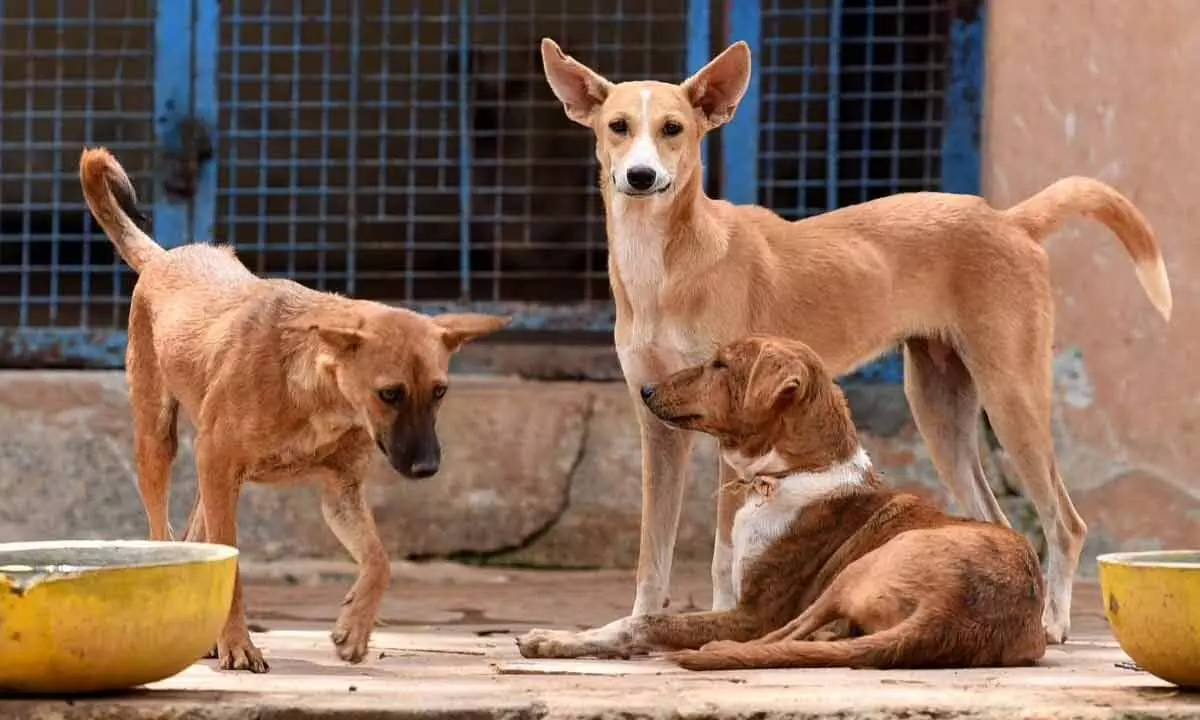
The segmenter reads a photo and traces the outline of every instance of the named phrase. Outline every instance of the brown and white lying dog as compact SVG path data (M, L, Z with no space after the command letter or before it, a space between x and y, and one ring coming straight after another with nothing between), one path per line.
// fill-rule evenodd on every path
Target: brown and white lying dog
M615 342L625 378L635 398L641 387L706 358L716 346L756 332L800 340L813 347L834 375L843 375L903 343L906 397L939 476L965 510L977 518L1007 524L979 462L979 414L982 405L1038 513L1047 541L1047 602L1043 616L1049 641L1060 642L1068 635L1072 584L1087 529L1069 498L1056 465L1051 427L1054 302L1043 239L1071 216L1087 215L1105 224L1121 242L1154 309L1169 319L1172 299L1162 255L1145 218L1123 195L1095 179L1064 178L1010 209L993 209L980 197L940 193L904 193L790 222L759 206L737 206L705 196L702 184L700 140L732 118L752 75L749 48L738 42L681 84L645 81L613 84L545 39L542 44L544 74L569 118L593 132L607 219L610 279L615 302ZM643 508L634 615L658 611L666 599L692 434L668 427L639 411L643 460ZM733 493L719 495L713 566L714 610L733 607L729 531L738 502ZM723 488L736 476L728 462L720 465Z
M84 150L79 172L87 204L123 259L139 274L130 305L126 367L135 432L139 488L154 540L171 538L167 515L171 465L177 450L177 415L181 406L195 426L199 492L185 538L236 546L236 509L242 482L279 483L305 479L323 484L322 509L326 522L360 566L360 575L347 596L331 637L341 659L362 661L389 579L389 561L362 490L365 472L377 446L397 471L410 478L428 478L439 470L440 447L435 429L437 411L447 389L449 356L467 341L507 326L508 318L466 314L431 317L384 305L317 292L291 281L260 279L247 270L228 248L195 243L166 251L136 226L136 195L125 171L105 149ZM221 668L266 672L268 666L248 634L239 577L230 614L217 645Z
M859 442L843 395L812 349L798 342L753 335L722 347L709 363L675 373L645 393L645 405L656 417L676 428L705 432L718 439L724 459L739 471L735 490L748 496L734 519L732 556L736 605L728 610L670 615L636 615L584 632L534 630L517 640L525 657L625 656L656 650L688 650L670 658L688 669L837 666L887 668L1009 666L1030 664L1043 656L1047 644L1042 625L1043 583L1036 553L1024 536L1005 526L948 516L925 500L884 488Z

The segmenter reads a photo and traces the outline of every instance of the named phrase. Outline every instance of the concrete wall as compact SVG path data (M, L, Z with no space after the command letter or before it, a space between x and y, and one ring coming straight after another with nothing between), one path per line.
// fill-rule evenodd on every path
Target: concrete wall
M640 513L640 448L633 408L623 382L553 382L458 375L438 422L445 453L442 473L423 483L403 480L380 460L372 471L369 494L381 532L393 557L434 556L547 566L631 566L636 562ZM74 537L137 538L148 532L137 491L127 393L122 372L0 372L0 542ZM315 487L249 487L243 493L238 525L242 549L251 559L340 558L345 555L321 519ZM866 447L893 483L945 501L897 386L852 388L848 392ZM708 562L712 546L716 459L711 442L698 443L676 554L680 562ZM182 528L194 494L195 472L190 432L185 432L175 470L171 513L176 528ZM989 455L988 467L1015 522L1028 528L1029 513L1005 487L1003 462Z
M1014 203L1061 176L1087 173L1113 184L1142 209L1159 235L1175 295L1174 320L1165 327L1141 292L1131 264L1115 238L1091 222L1075 222L1047 241L1058 298L1060 450L1064 476L1092 533L1092 547L1200 547L1200 364L1200 339L1195 318L1200 306L1198 220L1200 138L1195 134L1200 98L1194 91L1200 60L1200 18L1194 0L1051 2L1040 0L995 0L989 3L984 178L987 197L999 207Z

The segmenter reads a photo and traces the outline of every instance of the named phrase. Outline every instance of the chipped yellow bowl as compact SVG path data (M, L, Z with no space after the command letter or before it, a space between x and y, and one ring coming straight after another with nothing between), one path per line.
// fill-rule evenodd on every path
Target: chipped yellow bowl
M0 693L81 694L129 688L171 677L202 657L216 641L230 609L236 574L238 550L230 547L198 543L135 541L58 541L0 544Z
M1100 582L1107 619L1122 649L1142 668L1162 679L1185 688L1200 689L1200 550L1116 553L1098 556Z

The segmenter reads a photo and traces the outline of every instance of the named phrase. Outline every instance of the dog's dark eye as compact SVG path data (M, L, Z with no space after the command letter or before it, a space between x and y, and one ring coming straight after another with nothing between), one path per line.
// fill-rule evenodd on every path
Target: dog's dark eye
M377 394L380 400L384 403L390 405L395 405L401 402L405 396L405 392L403 386L393 386L380 389Z
M673 137L678 135L683 131L683 127L680 123L673 121L668 121L663 125L662 132L666 137Z
M439 384L434 387L433 391L433 395L434 399L440 399L444 397L448 389L446 385Z
M717 370L726 369L727 365L723 361L718 359L714 359L711 364L712 368Z
M618 135L625 135L628 131L628 126L626 121L622 119L617 119L609 123L609 129L614 133Z

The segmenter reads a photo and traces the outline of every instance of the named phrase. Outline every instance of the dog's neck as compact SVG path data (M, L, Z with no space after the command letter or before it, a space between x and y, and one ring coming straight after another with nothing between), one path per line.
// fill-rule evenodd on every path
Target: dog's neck
M819 469L795 469L799 465L804 465L788 458L774 449L759 457L748 458L733 451L723 453L723 458L739 475L739 482L752 493L791 507L803 507L835 494L860 489L874 489L879 483L868 453L860 446L856 446L853 454Z
M656 301L671 275L709 266L724 256L728 248L729 233L727 224L721 221L716 203L705 195L701 182L702 173L697 170L673 191L650 197L631 197L617 191L610 179L601 183L606 210L609 250L622 284L631 297Z
M878 484L869 456L859 443L844 395L832 382L821 380L813 383L806 395L774 409L766 421L734 442L722 443L723 459L738 473L740 482L754 492L771 496L790 505L800 506L814 502L833 493L859 487L873 488Z

